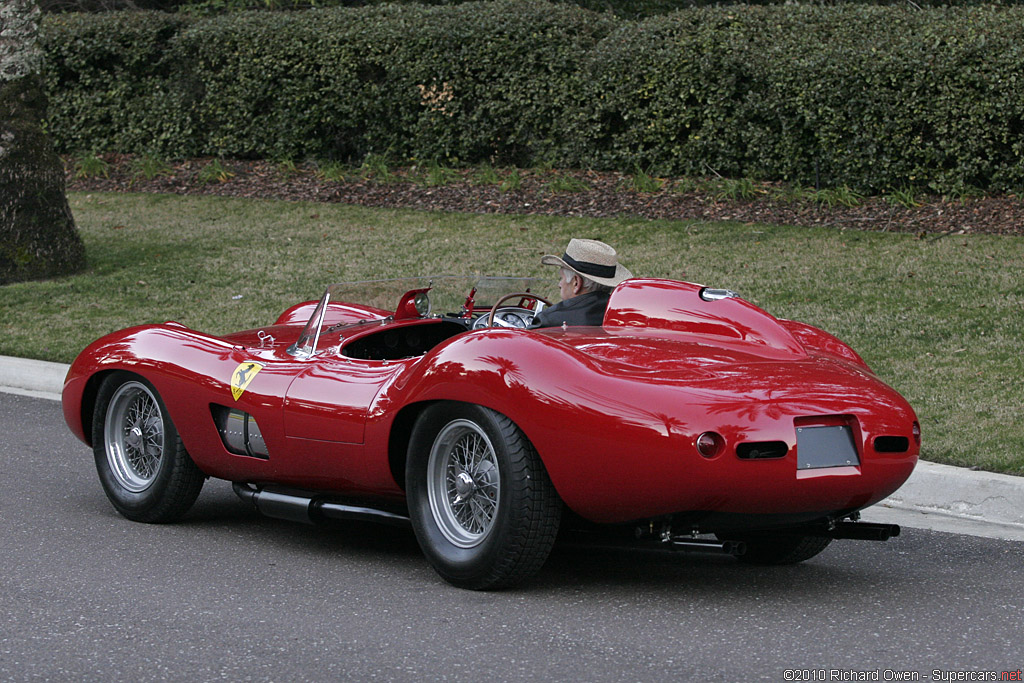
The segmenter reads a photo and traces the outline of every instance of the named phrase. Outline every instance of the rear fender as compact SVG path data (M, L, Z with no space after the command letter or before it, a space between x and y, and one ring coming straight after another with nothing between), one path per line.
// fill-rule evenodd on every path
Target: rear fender
M596 522L617 522L685 510L726 511L736 513L804 513L862 507L887 495L906 479L916 460L916 446L905 454L869 453L857 477L843 468L797 477L794 419L806 415L856 414L867 441L875 434L908 434L915 415L900 396L860 368L834 369L810 359L790 365L757 364L747 369L725 368L718 372L675 376L657 372L628 371L600 361L548 335L519 330L488 330L455 337L437 348L379 395L367 426L367 443L391 444L389 457L366 459L381 462L380 480L401 482L406 432L424 405L434 401L458 401L485 406L511 418L535 447L564 503L577 514ZM789 449L784 457L767 460L744 460L731 453L701 458L695 447L695 436L710 429L719 432L729 442L782 440ZM833 373L845 373L846 389L836 389Z
M367 458L368 467L382 467L372 478L401 483L407 432L422 408L434 401L456 401L484 406L508 417L520 428L539 453L556 488L569 504L587 485L578 474L586 453L608 452L610 443L634 443L638 446L653 439L658 444L646 450L653 458L669 444L663 417L649 407L651 401L669 403L676 388L661 386L655 377L647 384L611 375L595 359L546 336L520 330L492 329L454 338L426 356L410 373L379 394L367 424L367 443L388 443L388 458ZM586 471L583 480L597 473ZM404 406L398 412L388 406ZM565 441L572 434L573 443Z
M670 280L637 278L628 280L620 284L611 295L603 323L605 327L635 327L700 335L705 338L744 343L756 347L767 347L792 356L803 356L804 350L788 329L770 314L751 303L726 290L709 290L701 285ZM716 295L705 294L718 291Z
M847 361L870 371L869 367L859 354L854 351L850 346L836 337L820 329L802 322L787 320L778 321L810 352L823 352Z

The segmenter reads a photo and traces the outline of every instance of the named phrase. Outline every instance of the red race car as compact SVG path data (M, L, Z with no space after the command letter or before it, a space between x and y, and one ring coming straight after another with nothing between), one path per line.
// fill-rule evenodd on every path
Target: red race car
M662 547L730 552L743 561L767 564L799 562L818 553L834 538L884 540L900 532L897 526L858 522L858 511L888 496L908 478L917 460L921 433L914 411L898 393L879 380L849 346L813 326L775 318L731 292L670 280L631 278L614 289L601 327L526 328L547 301L536 280L436 278L331 285L320 300L293 305L273 325L223 336L206 335L174 322L120 330L89 345L72 364L63 392L63 412L72 431L93 449L101 484L114 507L127 518L147 522L175 521L192 506L206 477L229 479L238 495L268 516L305 521L368 519L411 526L426 556L441 576L455 585L477 589L512 585L540 569L561 530L602 542L629 541Z

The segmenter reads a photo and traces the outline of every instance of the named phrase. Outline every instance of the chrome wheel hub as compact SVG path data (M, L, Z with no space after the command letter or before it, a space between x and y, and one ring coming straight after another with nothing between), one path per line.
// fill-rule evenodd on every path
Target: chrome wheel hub
M428 461L427 490L432 516L446 539L460 548L471 548L481 543L493 527L497 514L500 495L500 477L494 448L485 432L472 421L461 419L447 424L435 439Z
M460 472L455 478L455 489L457 496L457 500L465 500L475 490L476 486L471 476L465 472Z
M125 442L128 448L138 450L144 448L144 444L142 432L139 426L136 425L130 429L126 435Z

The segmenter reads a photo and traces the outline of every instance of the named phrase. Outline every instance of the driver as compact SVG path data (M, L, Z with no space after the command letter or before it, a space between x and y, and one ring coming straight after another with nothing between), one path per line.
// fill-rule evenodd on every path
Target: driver
M555 326L564 324L574 326L601 326L611 292L616 285L633 275L618 262L616 250L606 243L597 240L573 238L569 243L562 257L547 255L542 258L543 265L559 266L559 285L562 301L540 312L532 324L534 328Z

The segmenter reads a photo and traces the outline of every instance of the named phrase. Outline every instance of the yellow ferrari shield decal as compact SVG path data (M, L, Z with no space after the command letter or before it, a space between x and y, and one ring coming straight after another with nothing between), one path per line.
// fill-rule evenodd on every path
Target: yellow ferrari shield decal
M257 373L262 369L262 365L256 362L248 361L240 364L233 373L231 379L231 392L235 402L240 398Z

